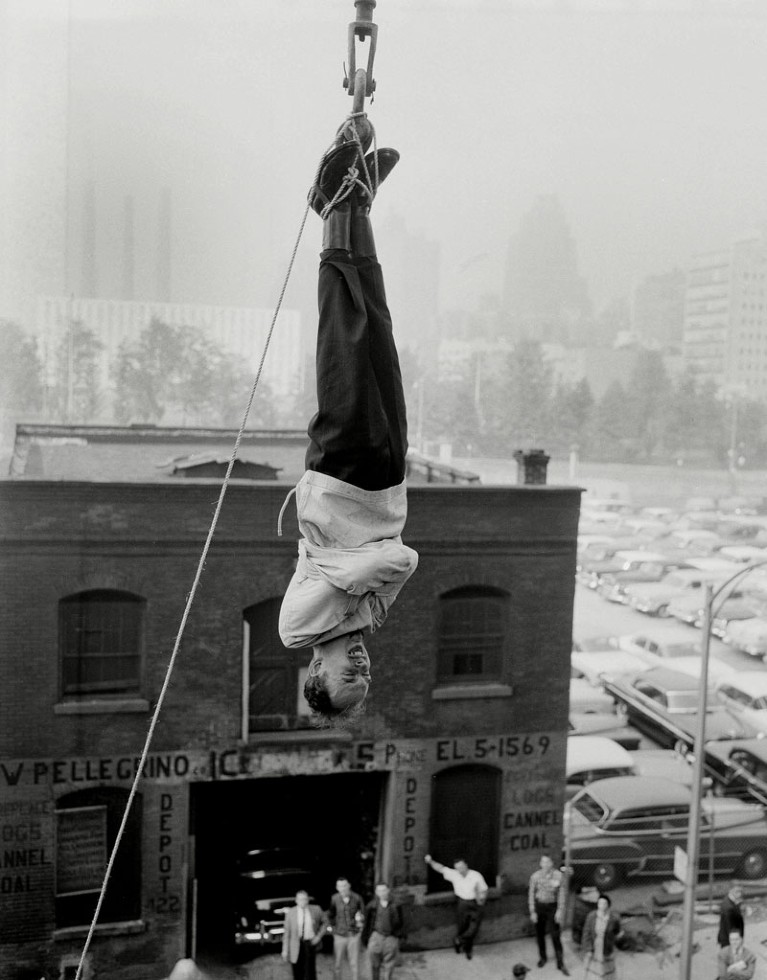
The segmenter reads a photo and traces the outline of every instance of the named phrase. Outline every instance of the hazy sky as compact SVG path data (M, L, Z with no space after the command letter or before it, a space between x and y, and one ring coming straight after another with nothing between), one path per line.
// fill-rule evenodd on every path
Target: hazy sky
M718 0L612 2L607 0L378 0L377 94L370 111L381 144L398 147L403 161L381 191L375 207L381 217L393 210L405 217L408 227L441 244L443 305L472 307L478 291L499 291L507 240L538 193L559 194L577 242L581 269L598 304L629 290L638 277L686 264L689 253L725 245L767 218L767 5ZM77 216L84 181L94 180L98 207L101 293L117 292L120 283L121 211L125 194L134 194L139 248L138 282L148 281L159 188L170 184L174 199L173 286L176 300L237 304L270 303L287 261L316 162L352 103L341 87L347 25L356 15L350 0L70 0L69 149L73 212ZM319 247L319 221L312 215L304 239L312 253Z

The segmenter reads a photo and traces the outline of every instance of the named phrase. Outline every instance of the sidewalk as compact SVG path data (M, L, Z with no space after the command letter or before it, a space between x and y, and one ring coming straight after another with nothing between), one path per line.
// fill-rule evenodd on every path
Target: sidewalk
M551 959L541 970L536 967L538 956L534 937L477 946L471 961L455 953L452 948L402 954L401 962L395 970L393 980L511 980L512 965L523 962L531 971L528 980L561 980L562 976ZM658 936L668 944L666 948L641 952L619 952L616 959L618 980L678 980L680 974L679 947L681 936L681 910L674 910L665 924L658 927ZM717 972L717 938L718 917L701 914L696 917L695 941L697 948L692 961L691 980L714 980ZM207 974L215 980L291 980L291 970L278 956L269 955L254 960L228 973ZM767 916L757 921L746 919L746 944L758 958L754 980L767 980ZM582 980L583 969L578 951L572 947L567 932L563 937L566 964L574 980ZM331 956L322 955L317 960L317 980L333 980ZM360 980L369 980L369 970L363 958ZM344 980L348 977L348 967L344 967Z

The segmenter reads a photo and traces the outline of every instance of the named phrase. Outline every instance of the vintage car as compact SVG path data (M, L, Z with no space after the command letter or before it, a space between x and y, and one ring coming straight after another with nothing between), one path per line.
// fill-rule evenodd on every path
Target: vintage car
M603 679L613 679L629 676L633 677L644 671L660 664L660 659L650 654L635 653L619 649L586 652L574 651L571 655L571 677L584 679L593 686L598 687L602 685Z
M568 721L568 731L570 736L585 736L598 735L611 739L628 750L638 749L641 742L640 733L628 726L626 719L616 715L594 714L579 714L571 711Z
M600 574L596 590L598 594L609 601L623 604L627 604L629 600L627 590L629 585L660 582L664 577L676 569L684 566L683 559L671 559L664 555L663 559L644 560L629 570L615 570L605 571Z
M636 770L630 753L614 740L603 736L569 736L567 743L566 770L566 798L571 798L585 786L596 780L624 775L634 775Z
M652 655L658 660L668 660L691 656L696 656L700 654L700 640L687 630L676 624L664 624L654 628L652 633L641 633L629 634L621 637L621 648L627 651L646 656Z
M585 786L597 780L625 775L645 775L675 780L689 786L692 780L692 766L685 758L670 750L649 750L629 751L609 737L601 736L580 736L570 735L567 742L566 771L566 798L570 799Z
M767 671L741 671L733 673L716 684L716 696L729 712L755 728L759 734L767 735Z
M569 808L570 862L576 884L589 884L609 891L630 875L669 876L673 873L676 848L686 849L691 800L690 788L669 779L644 776L620 776L590 783L573 798ZM712 858L714 873L751 879L763 877L767 872L767 819L761 806L733 798L705 797L702 807L700 870L707 869Z
M694 747L699 698L699 683L696 677L663 666L646 671L631 681L625 680L603 681L604 689L616 700L617 714L661 746L686 751ZM731 714L725 707L717 702L713 691L709 691L709 703L706 710L706 730L708 740L721 740L753 737L758 734L753 726Z
M728 622L723 638L726 643L750 655L757 657L764 657L767 653L767 619L761 616L739 621Z
M669 603L678 596L692 596L707 583L717 584L727 579L736 568L735 564L720 560L719 567L703 570L687 568L674 570L657 583L637 583L626 587L629 605L638 611L652 616L667 616Z
M296 891L302 889L310 891L313 883L312 864L310 857L295 849L277 847L251 850L239 858L234 886L236 915L234 938L235 945L239 947L280 943L284 932L284 916L288 908L294 904Z
M659 553L647 551L642 549L623 549L616 552L610 557L599 560L584 561L576 575L576 580L592 589L596 589L603 574L624 571L630 571L649 561L664 561L664 556Z
M763 805L767 805L767 739L757 738L728 742L711 742L706 744L705 757L706 772L713 779L713 790L718 795L735 796L742 799L754 799Z
M583 714L595 713L602 714L608 714L615 718L615 704L612 698L605 693L603 689L596 688L585 679L577 677L571 677L569 695L570 710L576 713Z

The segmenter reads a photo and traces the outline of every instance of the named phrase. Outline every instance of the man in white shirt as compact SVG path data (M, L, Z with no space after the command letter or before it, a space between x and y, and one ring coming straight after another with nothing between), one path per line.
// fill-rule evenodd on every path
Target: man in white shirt
M432 859L430 855L425 855L425 862L452 884L456 897L456 935L453 942L456 953L463 951L468 959L472 958L475 939L480 925L489 887L481 873L470 868L464 859L455 859L452 870Z
M306 891L302 890L296 893L296 905L288 910L285 916L282 950L282 958L291 964L294 980L316 980L316 951L326 930L326 924L321 908L315 904L310 904L309 896Z

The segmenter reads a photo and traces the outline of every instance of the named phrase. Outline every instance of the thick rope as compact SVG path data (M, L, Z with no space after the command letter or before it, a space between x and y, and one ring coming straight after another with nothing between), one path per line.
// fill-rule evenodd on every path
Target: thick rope
M102 885L74 979L81 980L86 958L93 939L118 851L126 828L129 815L144 769L159 717L168 689L192 606L196 595L219 518L233 469L258 387L276 323L295 261L310 207L307 202L273 314L256 374L222 483L218 499L211 523L203 548L174 643L164 679L152 717L121 822L117 832L107 865ZM317 184L325 155L323 154L316 171L313 187ZM339 128L339 134L348 124L348 120Z

